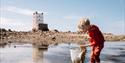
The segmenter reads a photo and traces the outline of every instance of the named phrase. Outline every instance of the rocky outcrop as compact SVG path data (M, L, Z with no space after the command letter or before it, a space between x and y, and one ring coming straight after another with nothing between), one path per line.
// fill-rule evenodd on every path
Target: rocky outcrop
M65 43L63 42L69 43L73 42L81 44L82 42L83 44L83 42L88 40L88 38L87 34L85 34L74 32L61 32L57 31L59 32L48 31L44 31L30 32L13 32L15 31L11 32L7 31L5 32L1 32L0 35L0 40L1 38L0 44L7 43L15 42L19 43L17 42L22 43L31 43L35 44L36 43L43 44L47 45L45 44L50 44L63 43L61 42ZM104 35L106 41L125 41L125 35L118 35L120 36L116 35L112 35L112 34L110 35Z
M108 41L125 41L125 35L103 35L105 36L105 40Z

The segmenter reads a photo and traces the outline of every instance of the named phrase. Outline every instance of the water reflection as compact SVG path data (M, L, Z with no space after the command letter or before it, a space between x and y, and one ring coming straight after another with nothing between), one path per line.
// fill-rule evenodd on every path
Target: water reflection
M49 45L37 45L27 44L23 44L11 43L10 47L8 44L1 47L0 45L0 63L71 63L71 57L70 52L71 48L74 48L79 46L76 44L65 44L67 43L61 44L54 44L47 46ZM104 44L106 45L105 46L102 52L100 57L101 59L101 63L125 63L125 42L108 42ZM90 53L91 48L87 48L87 52L86 56L85 63L89 63ZM16 46L16 48L13 47ZM3 47L5 48L2 48Z
M33 48L32 53L33 63L71 63L70 55L69 46L68 44L55 44L47 46L48 45L34 45L33 43L33 47L32 50Z
M33 43L33 53L32 51L33 61L35 63L44 63L44 59L43 61L44 57L44 52L48 50L48 46L40 45L34 45Z
M7 44L8 43L0 43L0 48L4 48Z

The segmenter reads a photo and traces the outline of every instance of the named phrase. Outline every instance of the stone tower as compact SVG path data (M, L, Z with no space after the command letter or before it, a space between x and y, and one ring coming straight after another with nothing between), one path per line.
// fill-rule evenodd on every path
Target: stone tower
M32 31L38 31L39 30L44 31L48 31L48 24L45 24L44 22L43 13L38 13L37 10L34 14L33 12L33 24Z

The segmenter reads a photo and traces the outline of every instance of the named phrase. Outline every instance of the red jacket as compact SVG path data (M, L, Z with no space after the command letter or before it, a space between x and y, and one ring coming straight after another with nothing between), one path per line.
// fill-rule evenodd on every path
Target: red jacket
M89 28L88 33L90 37L90 42L91 46L102 45L104 45L104 40L105 42L103 34L101 32L97 26L93 25L91 25L90 30Z

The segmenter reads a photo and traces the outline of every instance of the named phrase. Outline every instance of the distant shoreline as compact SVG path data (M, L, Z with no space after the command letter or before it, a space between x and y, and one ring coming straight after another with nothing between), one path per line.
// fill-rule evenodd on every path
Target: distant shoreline
M87 34L84 34L76 32L65 32L51 31L44 31L30 32L21 32L11 31L7 31L5 32L1 32L0 35L0 40L1 38L0 44L6 43L10 43L14 42L19 43L28 43L37 44L35 43L40 44L44 44L48 45L49 44L64 43L72 43L70 42L75 43L77 43L82 44L80 43L88 41L88 37ZM114 42L121 41L125 42L125 35L116 35L108 34L104 34L105 40L110 42Z

